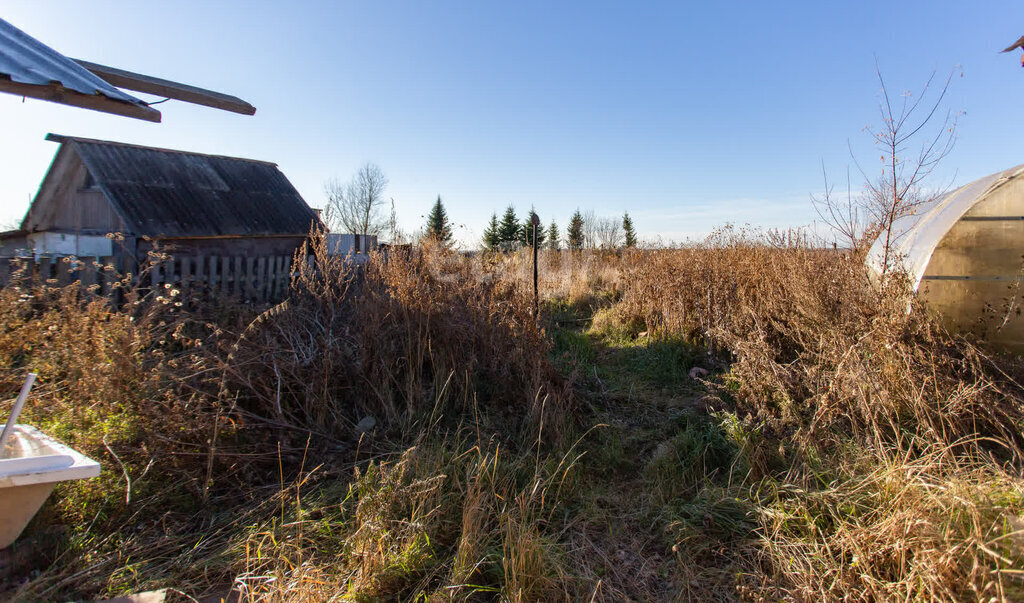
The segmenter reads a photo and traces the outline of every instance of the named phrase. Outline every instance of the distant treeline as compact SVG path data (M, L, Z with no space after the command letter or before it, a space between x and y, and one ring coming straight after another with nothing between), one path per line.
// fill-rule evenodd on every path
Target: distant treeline
M509 205L500 219L494 212L483 235L482 247L489 250L511 250L526 246L546 247L555 250L566 248L571 250L594 249L616 249L622 247L636 247L637 236L631 219L627 211L621 218L597 217L593 211L581 212L578 208L570 218L564 239L554 218L546 228L542 223L534 229L534 217L540 223L539 217L532 208L523 220L518 219L514 205Z

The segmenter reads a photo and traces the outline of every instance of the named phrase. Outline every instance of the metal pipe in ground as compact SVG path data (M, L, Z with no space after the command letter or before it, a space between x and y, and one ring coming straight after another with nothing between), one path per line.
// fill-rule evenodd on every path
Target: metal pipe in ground
M5 448L7 440L13 432L15 424L26 401L29 393L37 377L37 373L31 372L27 377L15 402L14 406L5 426L0 436L0 458L4 455Z
M538 272L538 256L537 229L540 222L539 216L535 213L532 213L531 222L533 226L533 235L532 239L533 253L533 285L534 299L533 316L536 321L539 316Z

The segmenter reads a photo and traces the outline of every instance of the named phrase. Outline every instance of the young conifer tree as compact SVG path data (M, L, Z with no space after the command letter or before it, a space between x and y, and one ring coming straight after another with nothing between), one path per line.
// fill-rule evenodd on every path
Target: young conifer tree
M625 240L625 246L629 248L636 247L637 243L637 237L630 215L626 211L623 217L622 224Z
M451 226L441 199L439 194L427 218L427 224L425 234L426 237L431 239L446 246L451 244L452 240L452 235Z
M548 248L552 250L558 250L560 243L560 233L555 220L552 220L547 232L547 236Z
M483 245L485 249L493 251L500 249L500 226L496 212L492 214L488 227L484 229L483 238Z
M584 227L584 219L578 208L570 220L567 233L567 244L570 250L574 251L578 251L582 250L585 242Z
M498 238L499 246L504 249L514 249L520 241L520 225L513 206L509 204L502 218L498 232L499 236Z

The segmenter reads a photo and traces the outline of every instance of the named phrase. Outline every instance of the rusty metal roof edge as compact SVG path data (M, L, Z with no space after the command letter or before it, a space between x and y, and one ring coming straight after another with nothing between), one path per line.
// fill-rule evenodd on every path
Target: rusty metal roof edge
M263 160L216 154L205 153L159 147L148 146L139 144L105 140L50 133L45 136L45 140L62 144L69 142L80 142L90 144L99 144L134 148L138 149L170 153L190 155L248 162L272 166L276 168L280 168L278 164L274 162Z

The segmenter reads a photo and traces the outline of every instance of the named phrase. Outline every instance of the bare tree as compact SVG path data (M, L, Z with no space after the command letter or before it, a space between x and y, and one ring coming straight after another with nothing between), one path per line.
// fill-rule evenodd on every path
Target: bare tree
M589 249L595 249L598 245L598 239L597 234L599 225L598 224L599 219L593 210L588 210L583 215L583 226L584 248Z
M914 213L918 207L933 200L941 191L928 193L923 185L940 161L950 153L955 142L957 115L948 109L940 123L933 120L939 111L952 79L952 73L947 78L936 99L923 106L921 104L929 94L935 75L934 71L914 101L909 93L903 95L903 100L895 108L880 71L875 67L884 96L879 108L883 119L882 127L868 129L877 146L882 148L883 172L873 181L865 175L867 194L866 207L871 226L867 234L873 238L876 232L883 242L882 274L886 274L893 260L893 249L899 235L893 231L894 222L904 216ZM909 148L919 141L919 147L915 152ZM865 171L857 164L863 176Z
M865 181L864 192L856 197L852 195L848 179L846 201L836 200L826 175L824 197L812 199L819 216L855 249L864 249L878 239L882 242L881 270L883 277L899 258L895 257L895 248L902 233L894 231L895 223L943 193L946 187L927 187L926 182L936 167L953 150L958 114L942 107L955 71L950 73L941 88L935 88L935 71L929 78L918 94L903 93L900 100L894 99L890 94L877 63L876 72L881 88L882 98L878 104L882 125L865 129L881 154L881 171L876 177L869 176L850 148L851 157Z
M602 249L616 249L621 245L622 237L621 220L614 218L603 217L597 220L597 227L596 232L598 243Z
M335 179L325 184L325 191L328 197L327 220L333 226L347 233L379 235L388 225L387 219L381 215L381 208L385 201L383 194L388 184L388 179L377 164L367 163L358 169L349 182L343 183Z

